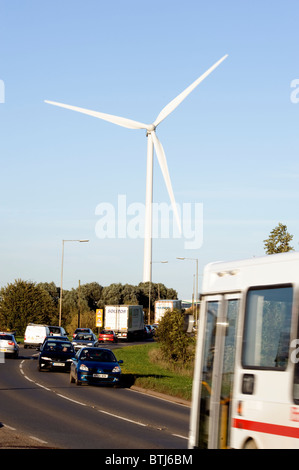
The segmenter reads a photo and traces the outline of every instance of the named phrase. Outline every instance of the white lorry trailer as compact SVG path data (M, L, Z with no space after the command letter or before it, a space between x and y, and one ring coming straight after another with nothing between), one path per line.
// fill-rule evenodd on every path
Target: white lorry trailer
M104 330L112 330L115 332L119 339L125 339L129 340L141 339L144 334L144 318L143 307L140 305L114 305L110 306L105 306L104 325Z
M155 302L155 324L158 324L161 319L164 315L167 310L171 310L172 311L175 309L181 310L181 300L160 300Z

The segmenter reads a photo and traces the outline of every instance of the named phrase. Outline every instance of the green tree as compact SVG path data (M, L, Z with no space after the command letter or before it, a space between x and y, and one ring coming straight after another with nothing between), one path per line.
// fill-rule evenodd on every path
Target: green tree
M172 311L168 310L160 321L156 333L156 338L159 343L162 354L165 359L171 362L177 362L185 364L193 358L194 354L194 347L192 347L194 340L185 331L185 322L184 313L176 309Z
M101 306L108 305L115 305L122 304L122 291L123 287L121 283L114 283L110 285L105 287L104 287L102 292L101 299Z
M138 286L140 291L139 304L147 309L149 304L149 294L151 301L151 310L154 310L155 301L161 299L177 299L177 292L173 289L165 287L165 285L161 283L145 282L141 282Z
M50 294L40 286L30 281L24 281L19 279L0 290L0 328L7 329L16 330L18 334L23 335L28 322L40 323L51 324L53 319L57 318L57 309Z
M289 244L293 238L293 234L291 236L287 230L287 226L280 223L270 232L269 238L264 240L264 247L267 254L272 254L292 251L295 249Z
M41 283L39 283L38 282L37 287L41 287L43 289L47 292L48 292L52 299L55 306L58 307L59 303L60 292L60 288L56 286L54 282L49 283L45 282Z
M99 284L96 282L93 282L82 285L80 289L80 301L81 299L85 301L86 301L90 310L95 312L98 307L98 303L100 300L102 295L103 287Z

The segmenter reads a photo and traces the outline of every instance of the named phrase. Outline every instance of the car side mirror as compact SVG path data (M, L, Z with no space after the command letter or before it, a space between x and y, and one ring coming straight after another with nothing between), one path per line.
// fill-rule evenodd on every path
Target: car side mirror
M119 360L118 362L119 364L123 364L123 360Z

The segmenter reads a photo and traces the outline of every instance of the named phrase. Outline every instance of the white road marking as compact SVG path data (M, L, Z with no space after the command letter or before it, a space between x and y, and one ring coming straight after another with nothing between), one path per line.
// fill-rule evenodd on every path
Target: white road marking
M187 440L188 440L188 437L176 434L172 434L172 436Z
M16 428L3 424L4 426L5 427L10 430L15 431L16 429Z
M51 389L47 388L47 387L40 384L36 382L35 383L36 385L42 388L43 388L48 391L51 391Z
M34 436L30 435L29 438L34 439L32 440L38 441L38 442L43 444L47 444L47 441L42 440Z
M58 393L36 382L25 375L23 370L22 369L22 363L25 361L22 361L20 365L20 371L27 380L34 383L38 386L45 389L46 390L54 393L58 396L76 404L78 404L82 406L87 406L87 404L80 402ZM148 427L149 425L129 419L109 412L102 410L98 410L98 412L111 416L115 418L123 420L131 423L137 425L144 427ZM176 437L187 440L188 438L187 437L176 434L171 434L175 437ZM42 443L47 444L47 442L34 437L35 436L28 436ZM147 394L140 391L128 389L133 392L147 395ZM153 396L161 400L168 401L166 400L161 397ZM187 406L186 405L178 403L176 403L183 406ZM9 429L16 430L13 428L11 428L7 426Z
M88 406L86 404L75 400L70 398L58 393L55 393L59 396L74 403L84 406Z
M138 425L145 427L149 426L148 425L138 422L135 421L127 418L125 418L121 416L113 414L114 413L107 412L103 410L97 410L101 413L103 413L113 417L127 421L132 423Z

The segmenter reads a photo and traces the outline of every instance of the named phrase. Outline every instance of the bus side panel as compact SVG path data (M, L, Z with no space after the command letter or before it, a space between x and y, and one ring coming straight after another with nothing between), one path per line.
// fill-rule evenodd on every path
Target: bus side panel
M288 448L292 449L299 448L299 406L293 405L292 394L293 369L291 365L287 371L267 371L243 369L239 372L236 385L239 392L235 396L233 404L231 439L231 447L236 448L243 448L248 440L252 439L255 443L257 448L262 448L266 449L273 448ZM239 393L242 390L244 375L254 377L254 393L251 395ZM269 389L271 392L271 400L269 400Z

